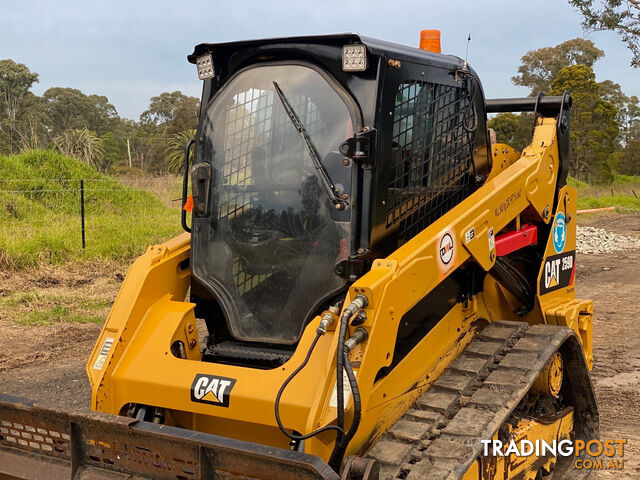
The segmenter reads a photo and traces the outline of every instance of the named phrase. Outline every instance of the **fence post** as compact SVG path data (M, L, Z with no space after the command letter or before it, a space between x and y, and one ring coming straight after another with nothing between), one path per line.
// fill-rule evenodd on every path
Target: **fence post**
M84 253L86 246L85 239L85 222L84 187L84 181L82 178L80 181L80 193L81 215L81 225L82 247Z

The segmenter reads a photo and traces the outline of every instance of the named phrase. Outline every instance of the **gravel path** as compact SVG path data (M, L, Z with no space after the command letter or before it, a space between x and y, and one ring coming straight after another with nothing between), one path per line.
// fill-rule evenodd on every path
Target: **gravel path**
M640 249L640 239L635 238L611 232L601 228L586 226L577 226L577 245L576 249L578 253L589 254L598 254L611 253L635 249Z

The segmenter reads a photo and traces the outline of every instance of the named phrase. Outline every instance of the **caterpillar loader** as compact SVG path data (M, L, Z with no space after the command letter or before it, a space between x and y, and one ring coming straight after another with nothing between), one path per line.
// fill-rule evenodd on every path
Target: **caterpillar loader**
M573 459L546 448L527 457L484 446L527 439L533 442L588 441L598 437L599 419L589 372L592 366L592 301L575 299L576 191L567 185L571 96L486 100L478 76L465 60L439 53L439 40L429 41L427 31L419 49L350 34L199 44L187 60L196 65L203 89L197 137L186 146L182 220L185 234L150 248L132 264L86 367L92 388L91 412L59 412L3 395L0 405L0 478L281 479L517 479L580 478L585 472L571 467ZM533 112L532 143L522 152L493 141L487 127L487 113Z

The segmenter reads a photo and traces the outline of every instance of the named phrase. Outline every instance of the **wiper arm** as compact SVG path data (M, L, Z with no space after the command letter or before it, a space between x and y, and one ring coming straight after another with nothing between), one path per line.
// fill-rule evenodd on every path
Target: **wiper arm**
M276 81L272 81L276 92L293 126L298 132L304 143L310 157L316 169L320 175L323 184L331 201L337 210L344 210L347 203L338 198L336 189L322 165L317 150L311 140L304 126L289 103Z

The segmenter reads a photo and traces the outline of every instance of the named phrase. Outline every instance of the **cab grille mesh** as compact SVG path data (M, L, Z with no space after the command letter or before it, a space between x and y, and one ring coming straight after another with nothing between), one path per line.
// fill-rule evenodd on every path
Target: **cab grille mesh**
M397 94L393 117L392 160L386 206L386 228L396 230L399 243L404 243L439 218L469 195L472 190L472 155L473 135L477 121L475 112L470 100L473 94L467 88L416 81L407 81L401 84Z
M274 106L275 90L251 88L234 95L232 104L227 107L226 114L223 160L223 183L234 188L226 188L221 196L218 217L233 223L235 231L241 231L256 220L252 210L252 202L260 192L259 187L270 182L270 178L277 173L272 171L276 164L272 159L278 155L282 155L285 146L291 146L299 136L277 100ZM287 98L296 112L304 123L309 134L313 136L322 124L318 108L308 96L290 93ZM236 254L234 261L233 268L234 282L242 296L267 279L269 275L254 275L246 272ZM289 153L304 155L303 144L299 142L299 151Z

